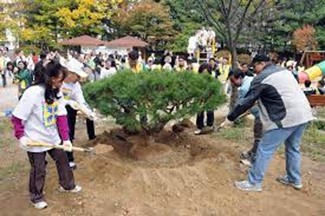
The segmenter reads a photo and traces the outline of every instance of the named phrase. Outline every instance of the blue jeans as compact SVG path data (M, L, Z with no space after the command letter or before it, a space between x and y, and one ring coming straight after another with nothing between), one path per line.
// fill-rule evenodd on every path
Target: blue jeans
M286 163L286 170L289 181L293 183L300 184L301 182L301 172L300 174L301 164L300 143L302 135L306 125L306 123L300 125L288 128L284 128L276 129L269 131L265 132L259 145L257 151L256 160L248 174L248 181L252 184L261 184L266 170L269 164L271 158L273 154L279 146L283 143L285 143Z

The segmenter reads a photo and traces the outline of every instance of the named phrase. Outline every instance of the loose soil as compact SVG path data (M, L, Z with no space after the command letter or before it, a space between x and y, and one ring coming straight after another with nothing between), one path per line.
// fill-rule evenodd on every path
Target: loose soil
M284 173L284 166L285 162L283 154L277 153L270 166L265 177L262 193L248 193L237 190L233 185L235 180L246 179L247 168L239 165L239 156L242 150L248 150L252 134L245 134L245 139L240 143L235 143L224 139L217 134L193 136L194 126L183 129L175 126L173 134L171 126L160 135L149 141L138 136L128 136L122 133L112 121L106 122L96 128L97 134L102 134L94 141L88 142L86 136L85 129L82 119L77 125L75 145L80 146L94 146L96 154L75 153L78 168L74 173L76 182L83 187L82 193L76 195L57 192L58 178L53 161L48 158L48 163L45 191L45 196L49 206L46 210L39 211L30 206L28 194L28 180L29 164L25 152L18 148L17 141L13 138L9 121L0 120L0 216L24 216L35 215L58 216L103 216L194 216L231 215L310 215L321 216L325 215L325 164L312 161L304 156L302 172L304 188L301 192L282 185L274 180L277 176ZM0 88L0 111L13 108L16 102L17 88L12 85L5 89ZM224 116L222 109L218 109Z
M234 143L223 139L215 134L197 136L193 135L194 128L186 128L182 133L175 133L169 128L150 141L149 148L145 148L141 143L146 143L143 137L127 135L113 125L97 130L103 133L91 142L86 141L84 125L78 124L76 145L83 146L93 146L97 154L90 155L79 153L75 153L78 169L74 171L76 182L83 186L83 192L79 194L62 194L57 191L58 186L57 175L53 161L49 159L45 191L45 196L49 205L47 209L41 211L33 209L28 202L28 163L25 155L18 151L8 154L8 146L1 148L1 160L6 153L6 164L16 161L18 156L25 164L18 172L0 181L0 215L55 215L59 216L84 215L91 216L108 215L157 216L164 215L169 216L174 215L185 216L201 215L206 216L221 215L325 215L325 164L314 162L304 157L302 172L304 183L304 188L301 192L279 184L274 180L278 175L283 174L285 161L282 155L276 154L266 174L262 193L248 193L237 190L233 185L235 180L246 179L247 168L239 165L239 155L242 150L247 149L247 145L240 143ZM9 148L16 148L13 143Z

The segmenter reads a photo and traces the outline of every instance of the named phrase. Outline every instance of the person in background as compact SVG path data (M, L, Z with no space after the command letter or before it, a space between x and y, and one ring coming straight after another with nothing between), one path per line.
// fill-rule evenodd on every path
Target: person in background
M257 149L262 136L262 124L259 113L259 109L257 105L255 105L250 109L250 113L254 116L254 128L253 126L254 138L253 147L248 151L243 152L241 155L242 160L240 161L244 164L250 166L255 162ZM229 73L229 79L231 83L238 87L238 91L239 95L238 96L239 100L244 98L246 95L249 89L254 78L255 77L247 76L243 71L239 69L237 70L231 70Z
M146 63L145 68L149 71L153 70L154 68L154 59L151 57L149 57L147 61L147 65Z
M7 79L6 75L7 77L6 65L5 58L3 54L3 52L4 51L0 50L0 70L2 81L3 88L4 87L8 86L7 85Z
M244 76L254 77L254 73L250 70L247 63L242 63L240 66L240 70L246 75Z
M14 69L14 65L10 60L8 63L7 61L6 68L6 75L10 75L8 76L13 77Z
M171 66L172 58L171 56L166 56L165 59L165 64L164 64L162 69L167 70L168 70L172 71L173 69L172 64Z
M44 66L43 66L45 62L47 59L47 54L45 53L41 53L40 56L39 60L35 65L35 67L33 73L33 79L34 81L38 79L41 75L42 77L41 73L45 70L43 70ZM38 74L37 75L37 70L40 73Z
M184 58L185 57L181 56L177 59L179 60L176 62L175 69L177 72L183 71L187 70L187 63Z
M134 50L128 53L129 70L130 69L132 70L132 72L137 73L141 72L141 71L145 70L145 69L144 65L140 62L139 61L139 53L135 50Z
M215 130L214 129L214 110L205 110L207 111L203 111L197 114L196 120L196 124L197 130L195 130L194 134L197 135L203 134L207 132ZM215 64L215 60L214 59L210 59L209 63L203 63L199 68L198 73L201 74L207 73L211 75L212 76L214 76L213 73L212 73L215 67L214 64ZM205 127L204 122L204 116L206 112L207 122L206 120L207 125Z
M298 190L302 188L301 171L301 162L300 143L306 124L314 118L308 100L301 90L299 85L290 72L283 68L273 64L268 56L264 54L257 54L253 59L252 64L257 75L252 82L248 92L244 98L240 99L236 106L231 111L222 125L226 125L235 120L253 106L258 100L260 115L263 126L263 136L258 146L255 162L249 172L247 180L243 181L236 181L235 185L238 189L246 191L262 191L262 182L267 168L272 156L278 147L285 142L286 162L286 175L276 178L279 182L285 185L291 186Z
M39 61L40 60L38 54L37 56L36 52L32 52L32 59L35 66L36 66L36 65Z
M18 64L18 71L15 75L15 79L18 83L18 98L20 99L25 90L30 86L31 86L33 79L32 73L27 69L27 66L25 62L21 61Z
M188 52L188 59L193 59L195 56L195 52L197 48L198 44L198 38L199 32L196 32L196 34L190 37L188 41L187 54Z
M323 80L319 80L317 83L317 91L318 91L320 95L324 95L325 93L325 81Z
M311 95L316 94L316 89L312 88L311 86L311 82L310 80L306 80L304 84L305 86L305 88L303 88L303 91L306 96L307 96Z
M43 190L45 182L46 172L46 164L45 157L47 152L55 162L58 173L60 186L59 191L63 192L66 191L74 193L80 192L83 189L75 183L73 174L69 167L67 156L63 150L49 147L29 147L29 144L36 142L50 144L54 146L59 145L63 141L64 151L72 151L72 145L69 139L66 113L60 92L60 88L65 75L63 68L60 64L52 61L46 65L43 78L33 86L27 89L18 103L12 114L12 121L15 136L19 141L20 147L27 151L27 153L31 167L29 181L29 193L31 202L36 209L44 209L48 205L44 198L44 194Z
M298 83L299 83L298 73L295 69L293 65L292 66L291 64L287 66L287 68L292 74ZM288 62L290 62L289 60Z
M105 61L105 63L104 68L102 68L100 76L100 79L102 79L106 77L109 77L117 73L115 61L114 59L110 59L110 58Z
M72 58L68 62L64 62L61 60L62 64L66 67L66 71L67 75L62 84L61 89L64 99L67 103L66 107L69 129L69 137L71 142L73 143L75 136L75 127L77 114L77 110L87 110L86 116L87 116L86 122L88 137L90 141L96 137L95 133L94 120L96 119L96 115L85 101L81 86L79 82L81 78L86 78L88 75L84 70L83 64L76 59ZM70 168L73 170L77 168L76 164L74 160L73 152L67 152L68 159Z

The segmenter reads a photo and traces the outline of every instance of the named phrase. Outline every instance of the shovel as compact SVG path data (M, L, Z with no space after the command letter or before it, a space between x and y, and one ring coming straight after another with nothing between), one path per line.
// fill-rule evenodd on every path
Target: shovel
M222 129L225 125L225 121L223 122L219 125L219 126L214 129L215 132L219 132L221 128ZM250 114L250 112L246 112L244 113L240 116L236 119L238 119L242 118Z
M48 143L38 142L31 142L27 144L30 147L48 147L52 148L65 150L65 147L62 145L53 145ZM94 153L94 149L92 148L85 148L77 147L73 146L72 149L72 151L76 151L90 153Z

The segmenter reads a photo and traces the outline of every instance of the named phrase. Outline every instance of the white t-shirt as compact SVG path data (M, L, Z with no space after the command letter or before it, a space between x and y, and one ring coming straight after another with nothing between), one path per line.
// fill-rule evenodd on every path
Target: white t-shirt
M92 111L91 109L85 100L80 83L79 82L73 83L69 83L63 82L61 89L62 94L63 92L63 97L66 103L70 100L76 101L81 107L82 105L84 109L83 110L87 109L89 111L89 115Z
M112 67L108 69L104 68L101 68L100 79L102 79L113 75L117 73L117 71L115 67Z
M45 102L45 88L41 86L32 86L27 89L24 93L21 99L16 107L13 112L13 115L18 118L23 120L25 136L33 141L46 143L54 145L59 145L61 141L56 123L57 117L58 116L66 115L66 110L64 104L63 97L56 101L50 105ZM43 152L51 149L52 148L37 147L33 147L28 149L29 152Z
M193 36L189 38L188 45L188 49L196 49L197 45L197 41L198 43L197 38L196 36Z
M73 100L79 103L80 104L82 104L86 102L84 98L83 92L82 91L81 86L79 82L73 83L69 83L63 82L61 89L61 91L63 94L65 100Z

